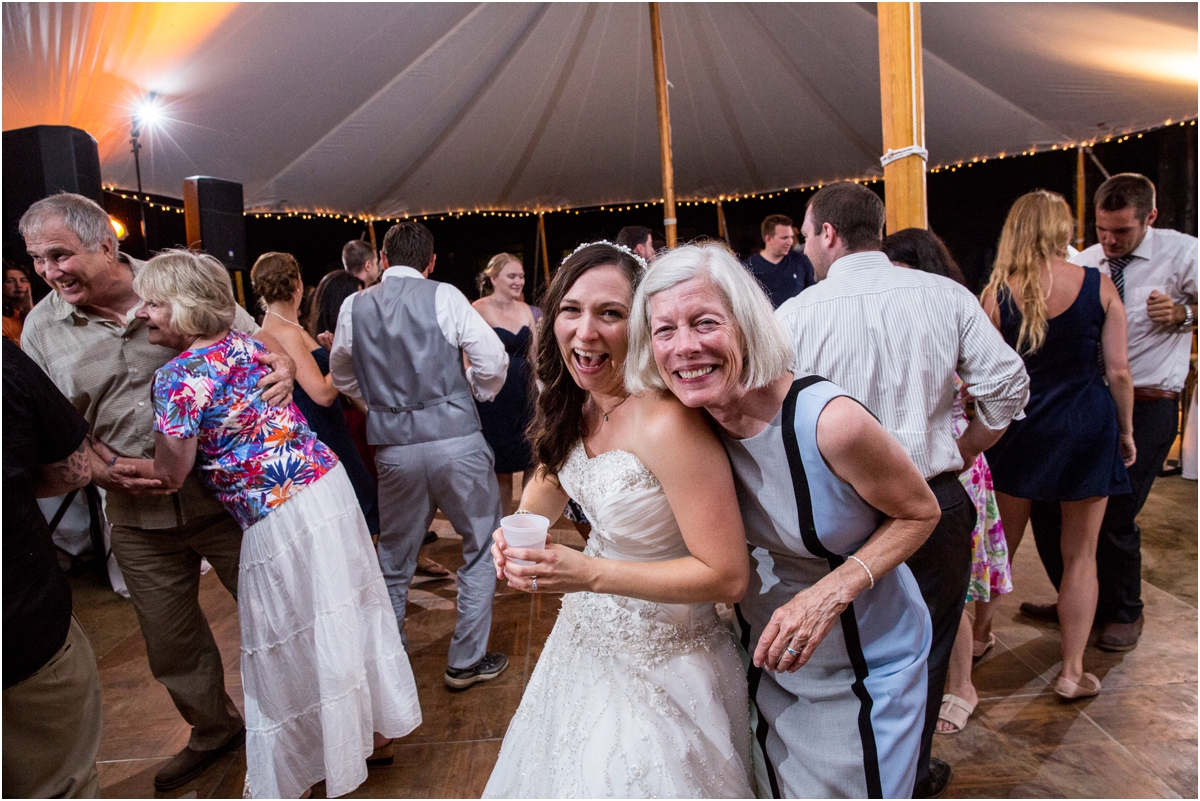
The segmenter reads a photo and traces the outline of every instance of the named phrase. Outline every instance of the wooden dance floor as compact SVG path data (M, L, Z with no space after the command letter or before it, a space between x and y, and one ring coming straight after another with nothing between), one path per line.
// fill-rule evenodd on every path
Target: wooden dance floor
M1028 535L1015 561L1015 593L1005 596L995 622L996 648L977 665L974 676L982 701L963 733L935 738L934 753L954 765L955 775L945 797L1197 797L1197 484L1175 477L1159 479L1142 516L1146 626L1138 649L1121 655L1088 648L1084 666L1102 679L1104 690L1097 698L1063 704L1050 689L1060 655L1058 627L1029 621L1016 614L1020 600L1051 601L1055 596ZM352 797L479 797L560 604L555 596L532 596L498 587L490 648L508 653L511 667L497 680L456 693L444 687L441 680L454 619L454 581L418 578L410 595L409 643L425 723L397 744L394 765L375 769ZM76 612L92 639L99 661L105 719L98 767L104 797L154 797L153 773L188 741L188 731L163 688L150 675L143 641L130 605L89 575L73 579ZM241 708L236 605L211 572L201 583L201 599L224 657L227 688ZM180 798L241 798L245 765L243 751L227 755L194 782L164 796ZM440 517L434 527L441 538L424 552L452 569L461 564L457 537ZM581 543L571 528L556 528L562 542ZM324 797L324 784L318 784L313 797Z

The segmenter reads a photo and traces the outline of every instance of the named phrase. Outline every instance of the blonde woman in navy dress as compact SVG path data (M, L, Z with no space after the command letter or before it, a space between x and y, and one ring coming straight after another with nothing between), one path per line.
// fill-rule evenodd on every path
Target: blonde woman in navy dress
M755 732L767 760L764 790L776 797L908 797L913 792L927 692L926 664L931 640L931 621L917 584L904 562L929 535L941 515L935 497L900 445L866 409L824 378L791 374L792 349L761 289L723 246L683 246L659 258L650 268L632 303L627 383L635 392L666 387L688 407L704 407L716 422L731 461L750 552L750 587L737 609L744 647L754 656L747 680L759 714Z

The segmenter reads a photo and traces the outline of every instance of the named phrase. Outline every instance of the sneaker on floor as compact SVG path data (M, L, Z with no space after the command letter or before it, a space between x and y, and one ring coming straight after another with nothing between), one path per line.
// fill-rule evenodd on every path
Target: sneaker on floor
M1132 650L1137 646L1144 623L1144 615L1139 615L1138 619L1131 623L1110 622L1105 625L1099 638L1096 643L1096 647L1102 650L1113 652L1124 652Z
M508 666L508 657L501 653L486 653L482 659L471 667L458 669L450 667L445 672L444 681L447 686L454 689L464 689L478 682L492 680L499 676Z

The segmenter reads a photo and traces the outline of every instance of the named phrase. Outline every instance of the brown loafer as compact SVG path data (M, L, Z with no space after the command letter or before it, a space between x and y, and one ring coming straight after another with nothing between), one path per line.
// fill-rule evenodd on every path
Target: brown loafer
M1144 615L1140 615L1133 623L1125 623L1111 622L1105 625L1096 644L1099 649L1112 652L1124 652L1132 650L1137 646L1144 624Z
M215 761L221 756L241 746L245 740L245 729L243 728L224 745L216 749L201 751L194 750L186 746L155 774L154 783L156 790L167 791L180 787L198 777Z
M1056 603L1046 604L1041 604L1030 602L1021 602L1019 609L1020 613L1025 616L1037 620L1055 623L1059 622L1057 606Z

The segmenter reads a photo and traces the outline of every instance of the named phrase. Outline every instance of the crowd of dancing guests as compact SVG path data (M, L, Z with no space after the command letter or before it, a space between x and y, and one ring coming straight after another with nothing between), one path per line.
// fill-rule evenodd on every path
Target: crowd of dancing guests
M1063 197L1039 189L1012 204L988 284L976 298L942 241L922 228L884 235L884 205L869 188L845 182L817 191L798 230L781 214L763 221L763 251L744 264L721 242L655 250L649 229L627 228L614 242L585 243L565 258L536 307L525 298L525 267L515 254L498 253L478 276L478 300L429 278L436 264L432 234L417 221L393 226L379 251L359 240L345 246L343 264L309 293L293 254L263 253L250 271L262 323L237 306L227 270L210 256L172 249L143 262L121 254L100 206L65 193L34 203L19 224L36 271L54 291L31 310L28 275L6 266L4 383L5 502L5 795L96 795L99 682L34 498L94 482L106 490L114 553L125 574L153 671L193 730L188 745L155 775L158 790L179 788L245 741L247 797L303 797L322 780L330 797L353 791L422 720L404 624L413 576L450 574L419 554L439 509L462 538L455 623L443 683L455 692L502 675L509 659L488 649L495 583L564 598L483 794L487 797L933 797L945 790L953 769L930 753L934 735L961 732L978 703L971 667L997 644L992 626L998 597L1021 585L1010 564L1031 517L1058 604L1021 611L1060 622L1063 662L1051 689L1066 701L1098 695L1102 683L1084 664L1092 622L1104 623L1098 646L1128 651L1142 630L1136 516L1170 444L1196 311L1196 239L1154 228L1154 186L1141 175L1113 176L1096 193L1097 247L1072 253L1073 218ZM202 556L238 601L245 722L225 692L220 657L196 597ZM586 546L510 547L500 519L510 514L574 519ZM28 658L10 658L10 637L20 636Z

